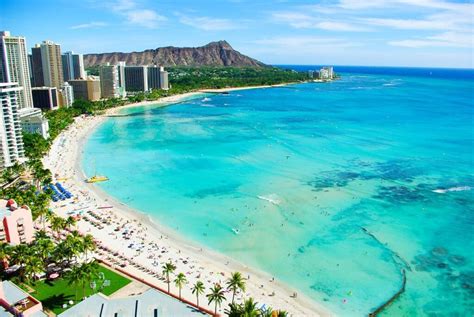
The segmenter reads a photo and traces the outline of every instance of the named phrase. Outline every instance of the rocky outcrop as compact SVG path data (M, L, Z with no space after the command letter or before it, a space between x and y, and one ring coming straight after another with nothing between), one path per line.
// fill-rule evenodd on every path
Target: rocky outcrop
M220 41L216 42L212 42L204 46L198 47L186 47L182 48L176 47L166 47L146 50L141 52L122 53L122 52L91 54L84 55L84 62L86 67L95 66L108 63L114 64L120 61L125 61L127 65L145 65L182 66L224 66L247 67L264 67L264 64L235 50L225 41Z

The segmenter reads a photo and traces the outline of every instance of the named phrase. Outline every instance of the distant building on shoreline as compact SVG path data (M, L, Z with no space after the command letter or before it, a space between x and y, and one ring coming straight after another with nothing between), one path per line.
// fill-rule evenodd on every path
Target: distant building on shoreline
M21 130L20 112L19 99L24 88L17 85L17 83L0 83L0 103L1 107L0 116L0 169L14 165L17 161L21 163L25 159L24 148Z
M18 93L18 108L26 108L33 107L33 101L31 91L30 75L28 57L26 46L26 40L24 37L16 36L11 36L10 32L6 31L0 31L0 82L7 83L16 83L22 88Z
M33 100L35 108L47 110L54 110L59 108L59 102L58 89L55 87L34 87L32 90Z
M334 79L334 71L332 66L327 66L322 68L321 68L318 73L318 79L325 80L330 80Z
M73 87L74 99L76 100L81 99L91 101L95 101L100 100L101 96L101 92L100 81L97 76L89 76L85 79L81 79L71 80L68 83Z

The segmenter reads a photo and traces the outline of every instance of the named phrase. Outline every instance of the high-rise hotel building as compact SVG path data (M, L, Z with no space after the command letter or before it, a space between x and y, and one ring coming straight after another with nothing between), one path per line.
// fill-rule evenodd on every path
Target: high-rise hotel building
M0 31L0 82L9 83L16 83L24 89L18 90L18 106L20 109L33 107L29 69L28 56L26 46L26 41L24 37L16 36L11 36L9 31Z
M100 81L101 89L101 98L123 98L126 96L125 87L121 85L120 77L120 73L121 69L118 65L110 65L109 63L106 65L104 65L99 68Z
M63 77L66 82L73 79L85 79L85 74L83 58L83 54L75 54L72 52L65 52L62 56Z
M126 66L124 71L125 75L125 86L127 92L144 92L148 91L148 73L147 66Z
M55 87L59 89L64 81L63 76L63 68L62 63L61 50L60 45L56 44L51 41L43 41L41 44L41 54L43 75L44 81L44 85L48 87Z
M33 86L36 87L44 87L42 86L61 88L62 83L64 82L62 61L60 45L50 41L44 41L40 44L36 44L32 49L31 61L32 67Z
M3 82L0 85L0 169L14 165L17 162L23 161L25 157L22 137L20 115L19 111L20 105L20 101L21 91L25 88L19 86L17 83Z

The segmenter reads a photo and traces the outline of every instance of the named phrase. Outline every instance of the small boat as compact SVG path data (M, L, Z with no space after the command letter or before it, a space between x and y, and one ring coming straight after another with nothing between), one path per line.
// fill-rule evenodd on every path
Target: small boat
M234 234L238 235L240 233L239 229L233 228L232 227L232 232L233 230Z
M107 181L110 179L108 178L109 177L96 175L87 179L86 180L87 183L95 183L100 182Z

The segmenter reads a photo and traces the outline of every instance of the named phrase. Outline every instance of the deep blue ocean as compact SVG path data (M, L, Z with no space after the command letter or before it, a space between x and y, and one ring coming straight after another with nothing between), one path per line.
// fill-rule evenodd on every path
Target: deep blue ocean
M445 69L348 67L334 67L343 78L330 83L305 83L276 88L236 91L226 95L208 95L167 107L150 106L129 110L130 116L109 119L92 134L86 146L83 161L84 170L90 175L95 168L111 180L97 185L117 199L146 213L189 239L268 272L343 316L360 316L368 314L399 290L406 271L406 291L382 314L386 316L473 316L474 307L474 71ZM299 70L317 69L311 66L290 66Z

